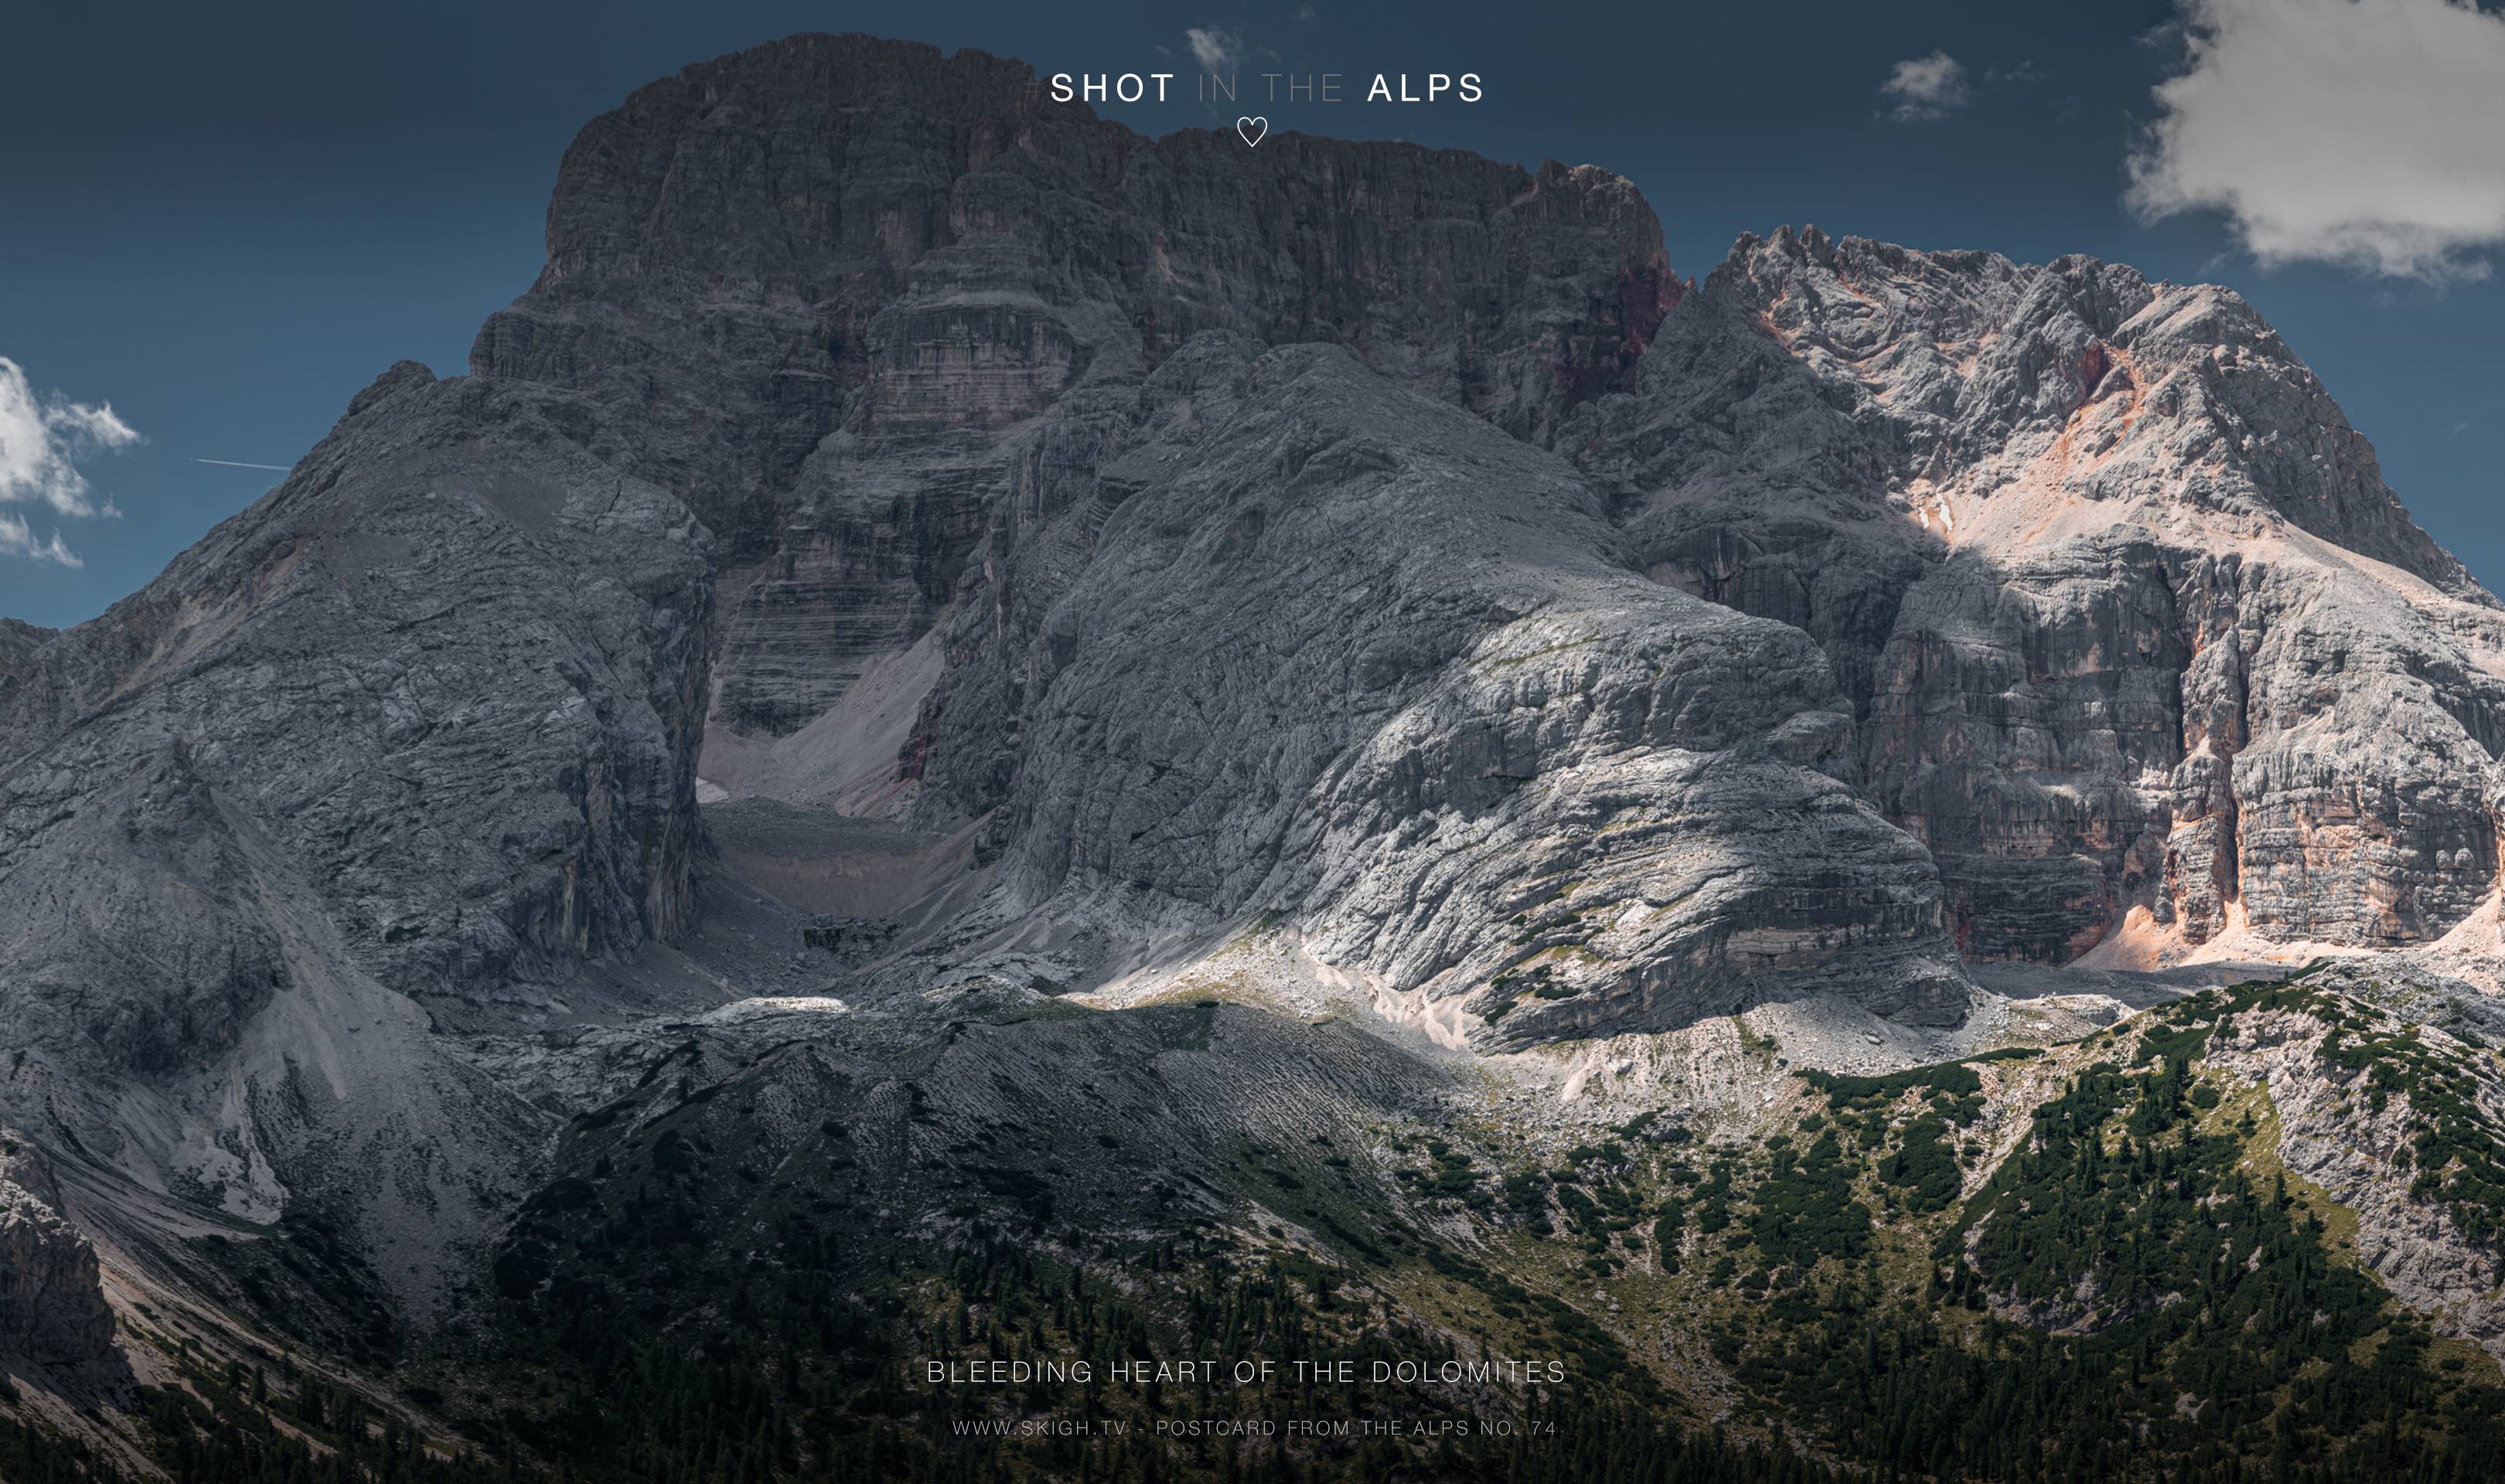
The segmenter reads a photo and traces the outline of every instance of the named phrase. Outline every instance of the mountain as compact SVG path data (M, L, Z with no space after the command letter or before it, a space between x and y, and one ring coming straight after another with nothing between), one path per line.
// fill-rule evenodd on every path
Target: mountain
M1653 348L1640 393L1601 403L1571 436L1582 466L1620 500L1639 560L1661 580L1815 634L1854 702L1870 796L1938 860L1959 946L1980 957L2146 962L2212 943L2395 947L2439 941L2494 897L2505 620L2494 600L2411 522L2379 475L2372 449L2276 333L2228 291L2150 284L2129 269L2072 258L2026 268L1987 255L1918 253L1811 232L1744 240Z
M2231 1476L2279 1455L2346 1472L2505 1467L2498 1436L2496 977L2505 610L2414 525L2317 380L2240 298L2074 258L2040 266L1782 229L1684 283L1635 189L1607 172L1290 134L1142 136L1043 96L1023 63L861 37L799 36L686 70L585 127L561 165L540 279L480 329L467 376L390 367L273 491L96 621L59 632L0 624L0 1013L17 1032L0 1085L0 1460L39 1477L280 1478L322 1460L385 1477L845 1477L958 1466L968 1478L1236 1468L1152 1440L1178 1416L1467 1413L1515 1430L1438 1477ZM928 1362L1213 1353L1431 1364L1342 1391L931 1386ZM1406 1454L1321 1437L1252 1448L1260 1467L1388 1477ZM1094 1431L975 1449L956 1431L1073 1406ZM1444 1383L1436 1366L1535 1358L1571 1367L1564 1386Z

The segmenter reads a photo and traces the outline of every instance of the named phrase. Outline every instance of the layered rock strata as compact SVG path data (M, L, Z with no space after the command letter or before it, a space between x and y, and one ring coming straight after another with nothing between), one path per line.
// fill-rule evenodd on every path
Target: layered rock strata
M2223 289L2152 284L2128 268L2071 257L2043 266L1787 231L1741 245L1663 327L1637 393L1593 404L1563 441L1626 507L1628 535L1658 579L1817 635L1864 722L1862 758L1871 798L1938 858L1958 941L1970 954L2064 962L2110 939L2136 952L2182 951L2235 930L2260 943L2392 946L2430 942L2461 923L2497 885L2497 752L2505 738L2505 612L2408 517L2319 381L2242 299Z

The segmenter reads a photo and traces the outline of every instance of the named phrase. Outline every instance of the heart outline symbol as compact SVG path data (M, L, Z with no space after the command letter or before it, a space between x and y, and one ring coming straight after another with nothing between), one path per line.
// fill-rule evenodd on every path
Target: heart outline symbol
M1267 134L1267 117L1239 117L1236 125L1237 131L1250 148L1256 147Z

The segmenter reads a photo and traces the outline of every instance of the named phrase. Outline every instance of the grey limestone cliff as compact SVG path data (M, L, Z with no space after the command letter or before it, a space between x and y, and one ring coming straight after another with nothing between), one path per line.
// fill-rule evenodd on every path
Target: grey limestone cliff
M1663 327L1637 393L1596 403L1569 434L1581 465L1617 494L1641 559L1660 579L1817 635L1861 717L1866 786L1887 816L1923 840L1940 863L1958 942L1973 954L2064 962L2105 943L2151 955L2240 931L2259 942L2397 946L2443 937L2497 887L2496 751L2505 735L2505 611L2411 521L2317 379L2241 299L2222 289L2153 284L2127 268L2075 258L2026 267L1984 253L1930 253L1791 231L1746 240Z
M10 1132L0 1131L0 1364L34 1368L53 1382L90 1390L117 1370L114 1319L101 1291L97 1257L92 1244L60 1212L61 1196L31 1148Z
M454 1235L533 1115L449 1059L428 1031L549 1010L582 967L687 925L698 839L692 775L705 685L708 535L679 502L595 461L488 381L442 382L405 364L371 386L287 481L100 619L17 649L0 701L0 1016L13 1035L0 1093L30 1137L80 1151L146 1188L265 1221L296 1198L335 1191L376 1220Z
M787 735L829 708L876 657L910 645L945 604L991 508L1074 456L1085 430L1053 431L1094 388L1132 382L1203 330L1346 345L1383 374L1536 436L1573 401L1628 384L1645 343L1676 293L1653 217L1628 183L1605 171L1549 165L1535 174L1463 154L1282 134L1250 153L1231 135L1190 129L1154 141L1047 96L1024 63L854 36L804 36L687 69L589 125L568 153L548 217L548 264L530 292L481 328L473 370L540 389L554 419L607 458L687 500L724 545L716 715L730 733Z

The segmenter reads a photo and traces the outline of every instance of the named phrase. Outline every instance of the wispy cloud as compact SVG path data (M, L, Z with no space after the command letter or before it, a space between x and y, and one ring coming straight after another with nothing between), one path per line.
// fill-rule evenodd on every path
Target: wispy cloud
M2128 202L2147 221L2201 208L2224 212L2240 242L2264 265L2302 260L2328 262L2371 274L2438 284L2489 274L2480 251L2505 238L2505 17L2454 0L2185 0L2181 22L2153 35L2153 44L2179 50L2182 70L2154 90L2161 113L2131 157Z
M1245 56L1244 43L1238 33L1221 28L1187 28L1184 35L1192 54L1201 67L1212 73L1231 72L1238 68Z
M78 464L84 459L137 443L141 437L105 403L88 404L36 392L20 365L0 356L0 505L38 505L62 518L113 517L119 513L108 501L99 507ZM40 538L24 516L0 509L0 553L73 567L83 565L56 529Z
M57 530L39 539L22 517L0 510L0 556L23 557L39 561L51 561L69 569L83 568L83 560L64 542Z
M1898 61L1878 91L1890 104L1888 115L1902 123L1940 120L1966 105L1971 97L1963 66L1942 50L1926 55Z

